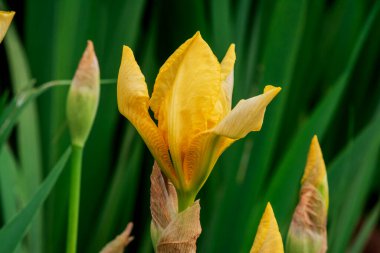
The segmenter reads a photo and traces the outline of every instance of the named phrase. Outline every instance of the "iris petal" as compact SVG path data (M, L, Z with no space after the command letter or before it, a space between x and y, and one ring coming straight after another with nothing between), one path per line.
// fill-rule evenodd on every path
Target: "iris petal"
M221 73L222 87L225 95L226 105L230 112L231 109L232 97L234 81L234 66L236 58L235 49L235 45L231 44L226 54L221 63Z
M6 33L13 18L15 14L16 13L12 11L10 12L4 11L0 11L0 42L2 41Z
M191 139L197 134L215 126L222 116L214 117L216 115L222 115L214 112L219 109L215 105L219 99L221 87L220 82L220 64L205 41L198 32L192 38L184 43L166 62L160 70L155 83L150 105L155 114L156 119L158 119L160 129L166 137L173 163L177 173L183 173L182 168L182 162Z
M178 179L171 162L167 146L161 133L154 122L151 118L148 112L149 104L149 97L145 79L134 57L132 50L128 47L124 45L122 59L118 77L117 92L118 107L120 112L133 124L145 142L157 162L168 178L172 181L175 186L178 186Z
M214 128L203 132L195 136L191 141L186 153L183 164L183 168L184 174L189 190L197 192L202 186L208 177L219 157L224 151L228 147L235 141L246 136L249 132L260 130L263 120L266 107L281 89L271 86L267 86L264 91L264 94L245 100L240 101L236 107Z
M261 129L265 112L267 106L272 100L279 92L281 88L270 86L266 86L264 90L264 94L257 96L251 98L247 100L241 100L234 108L213 130L216 134L228 137L234 139L239 139L245 137L249 132L254 131L258 131Z
M207 131L202 133L201 133L194 137L190 144L185 157L183 165L183 168L188 189L187 190L197 193L206 181L219 157L224 152L226 148L230 146L235 140L222 136L217 135L211 131Z

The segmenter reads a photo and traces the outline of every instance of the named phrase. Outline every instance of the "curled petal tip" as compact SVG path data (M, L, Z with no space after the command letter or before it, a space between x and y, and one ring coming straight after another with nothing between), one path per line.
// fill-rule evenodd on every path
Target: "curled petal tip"
M233 55L233 58L236 59L235 46L235 44L233 43L231 44L230 45L227 51L226 55L230 55L229 54Z
M123 54L122 52L123 57L126 56L133 56L133 53L132 49L128 46L124 45L123 48Z
M281 87L277 87L272 85L266 85L264 89L264 93L269 92L275 92L276 96L282 89Z
M0 11L0 42L2 41L8 29L13 18L15 14L15 12L13 11Z

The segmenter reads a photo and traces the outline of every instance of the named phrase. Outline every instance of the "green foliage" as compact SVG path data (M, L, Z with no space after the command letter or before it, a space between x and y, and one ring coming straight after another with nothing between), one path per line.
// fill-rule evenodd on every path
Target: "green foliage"
M174 1L118 0L114 1L88 0L26 0L21 7L9 0L10 9L16 10L13 26L0 46L0 152L1 225L6 224L12 217L17 218L30 209L20 209L27 203L33 202L37 189L70 142L65 115L67 88L45 83L52 80L72 78L88 38L93 41L99 61L101 77L116 79L121 57L122 44L127 44L133 49L151 90L159 68L175 49L198 30L221 60L230 43L236 43L237 57L235 72L234 105L240 99L258 94L267 83L281 86L283 90L267 110L262 131L251 134L228 149L218 162L206 184L200 193L202 234L198 242L198 252L248 252L267 201L271 202L282 234L285 239L296 202L309 144L313 134L318 134L327 167L330 192L330 203L328 224L329 252L341 253L353 246L352 252L360 252L377 221L379 207L370 206L379 199L380 98L380 80L376 66L380 61L380 1L336 0L332 1L278 0L251 1L247 0ZM84 151L79 224L78 252L96 252L123 230L129 220L135 223L133 234L136 238L127 248L127 252L151 252L149 198L149 177L153 163L151 155L132 126L117 112L116 87L114 83L102 86L97 115ZM63 252L66 234L69 175L65 169L61 174L42 211L32 210L36 216L17 252ZM23 227L16 236L3 232L9 225L1 229L1 236L11 236L14 249L32 219L23 218ZM356 237L354 232L362 219L368 220Z
M44 182L43 182L27 205L13 218L0 230L0 239L2 243L0 246L0 252L13 252L24 235L28 227L32 222L33 219L54 186L66 163L70 154L70 149L68 149L63 155Z

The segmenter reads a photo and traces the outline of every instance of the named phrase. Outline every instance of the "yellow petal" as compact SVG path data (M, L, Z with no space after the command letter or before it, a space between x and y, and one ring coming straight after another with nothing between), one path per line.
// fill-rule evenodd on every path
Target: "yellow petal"
M282 253L284 252L282 240L272 207L271 207L270 203L268 203L258 228L253 245L251 249L250 253Z
M232 96L234 80L234 66L236 58L235 49L235 45L231 44L226 54L221 63L221 73L222 87L224 92L227 105L229 109L231 111Z
M225 149L231 145L235 140L222 136L220 136L211 131L207 131L202 133L201 133L194 137L189 146L185 155L183 165L183 169L186 182L187 190L197 194L207 179L221 154L225 151Z
M263 120L265 109L270 102L278 93L282 89L271 86L267 86L262 95L241 102L214 128L196 135L192 139L184 157L183 168L184 174L186 181L187 190L197 193L204 183L210 174L215 164L220 156L224 151L228 147L236 140L242 138L251 131L256 131L260 130Z
M149 97L145 79L134 57L132 50L128 47L124 45L122 59L118 77L117 90L117 94L118 106L120 113L124 115L135 127L145 142L160 167L175 186L178 186L178 179L171 163L167 146L161 133L154 122L151 118L148 112L149 104Z
M220 96L220 64L205 41L198 32L192 38L184 43L167 61L162 67L157 77L150 103L152 109L158 122L158 126L165 136L168 143L171 156L175 168L178 173L182 173L182 160L191 139L197 134L215 126L220 119L222 112L218 114L213 111L219 108L215 106Z
M249 132L254 131L259 131L262 125L266 107L279 92L282 88L270 86L266 86L264 90L264 94L251 98L247 100L241 100L235 107L213 130L216 134L228 137L232 139L239 139L245 137Z
M2 41L6 33L13 18L15 14L15 12L11 11L10 12L4 11L0 11L0 42Z
M234 64L236 59L235 50L235 45L231 44L226 54L221 63L221 85L222 89L220 89L219 98L215 105L214 111L211 111L210 117L213 121L218 122L223 118L231 111L232 97L234 78Z

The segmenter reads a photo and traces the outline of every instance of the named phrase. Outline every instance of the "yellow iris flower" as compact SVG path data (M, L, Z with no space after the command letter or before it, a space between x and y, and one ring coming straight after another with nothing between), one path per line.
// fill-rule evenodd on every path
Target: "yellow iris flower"
M184 210L188 206L193 203L196 195L205 182L222 152L235 141L246 136L250 131L260 131L266 107L282 88L266 86L263 94L246 100L241 100L231 111L231 104L233 85L233 71L235 60L235 48L232 43L221 63L217 59L198 31L194 36L179 47L167 60L161 68L156 79L153 92L150 99L144 77L135 59L132 51L129 47L124 46L118 78L117 91L118 107L120 112L136 127L161 169L177 189L180 210ZM158 127L149 114L149 107L153 112L155 118L158 122Z
M0 41L1 43L7 31L12 20L14 16L15 12L11 11L10 12L6 11L0 11Z

